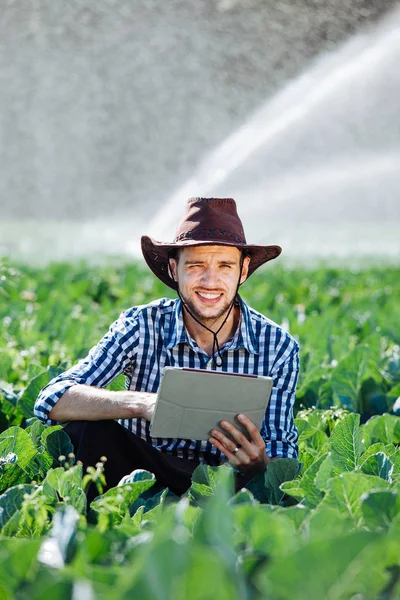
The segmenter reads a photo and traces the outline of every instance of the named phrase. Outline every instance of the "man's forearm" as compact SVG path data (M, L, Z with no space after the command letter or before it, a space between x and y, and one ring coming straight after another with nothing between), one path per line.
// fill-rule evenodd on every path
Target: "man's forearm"
M78 420L99 420L133 418L143 418L150 420L155 401L156 394L126 390L127 391L112 391L87 385L77 384L68 389L57 402L49 414L49 418L56 421L64 422Z

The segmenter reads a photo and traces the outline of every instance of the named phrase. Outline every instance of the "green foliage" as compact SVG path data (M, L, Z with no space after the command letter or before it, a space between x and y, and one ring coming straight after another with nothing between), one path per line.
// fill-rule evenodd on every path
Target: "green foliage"
M360 419L358 414L349 414L346 418L339 422L333 431L330 440L330 446L332 454L332 459L336 472L353 471L358 467L362 451L361 430L359 424Z
M276 267L255 275L242 289L247 302L279 323L285 321L301 346L301 371L296 407L296 422L299 432L299 459L276 459L244 488L235 493L233 469L200 465L193 474L191 487L181 499L159 486L150 472L135 471L103 494L104 476L101 463L85 474L74 459L72 444L60 426L45 426L32 416L33 405L40 388L87 353L124 309L170 293L137 264L89 268L83 264L50 265L46 270L2 264L0 284L0 597L6 599L121 598L193 600L246 600L307 598L396 600L400 595L400 420L397 400L400 396L399 269L393 268L373 269L357 273L332 269L286 271ZM89 484L98 486L99 496L88 507L85 490ZM111 382L110 389L125 389L123 375Z
M284 270L277 264L255 273L240 291L252 306L278 323L284 323L299 341L301 350L301 367L296 406L329 409L335 405L360 413L362 422L374 415L391 412L400 392L400 339L398 329L394 324L400 321L400 282L399 269L395 267L381 267L358 272L325 268ZM0 285L0 430L22 423L24 418L32 416L33 405L38 392L56 373L66 369L88 353L124 309L173 293L141 266L134 264L106 265L90 268L85 263L49 265L46 269L24 266L12 266L3 258ZM124 377L120 376L110 384L110 389L124 389ZM320 446L325 438L321 435L313 440Z
M313 424L306 441L322 433L318 426L332 428L322 452L316 454L306 469L295 459L276 459L244 489L234 494L234 471L227 466L215 467L200 465L193 474L192 485L182 499L158 488L152 473L140 469L125 477L118 486L98 496L90 505L88 517L81 465L72 465L73 457L51 467L40 482L13 485L0 496L0 552L10 570L10 578L0 566L0 591L4 597L39 597L39 593L68 598L72 589L85 590L101 598L117 590L120 597L128 599L133 594L143 598L187 598L189 594L200 599L216 597L243 599L309 597L350 598L357 594L372 599L399 585L400 565L400 464L397 445L393 443L398 417L387 418L382 442L370 436L371 422L360 425L359 414L345 413L331 423L331 414L320 412L310 419ZM33 451L43 447L50 436L62 432L56 427L46 429L34 420L25 431L14 427L2 433L9 459L4 466L8 469L21 447L27 449L27 458L20 459L23 467L32 463ZM23 559L24 569L9 566L13 556L19 557L18 547L28 549ZM30 546L24 544L34 537L41 543ZM308 569L307 586L299 574ZM215 578L210 588L210 573Z
M301 467L297 459L281 458L271 461L266 472L255 477L248 483L247 488L252 492L253 496L256 500L274 505L278 505L282 502L284 494L281 488L282 483L295 479L299 472Z
M138 479L118 486L109 490L96 499L91 504L91 509L97 519L100 530L104 531L120 524L125 518L130 518L130 508L139 497L142 494L152 487L155 482L154 474L143 471L142 476Z

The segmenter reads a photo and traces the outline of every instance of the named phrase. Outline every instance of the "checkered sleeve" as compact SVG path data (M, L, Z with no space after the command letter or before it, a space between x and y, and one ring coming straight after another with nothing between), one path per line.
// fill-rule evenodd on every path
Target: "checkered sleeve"
M273 457L298 458L298 432L294 423L293 408L295 400L295 393L299 370L299 346L293 338L288 335L281 338L277 355L271 370L270 374L274 381L270 401L266 412L266 416L261 430L261 434L266 443L266 449L268 456Z
M89 351L88 355L68 370L53 379L41 390L35 403L34 415L46 424L55 424L52 420L48 418L48 414L64 393L71 387L77 384L83 384L98 387L104 387L125 370L134 361L139 338L139 327L135 313L131 309L122 313L118 319L112 324L104 337Z

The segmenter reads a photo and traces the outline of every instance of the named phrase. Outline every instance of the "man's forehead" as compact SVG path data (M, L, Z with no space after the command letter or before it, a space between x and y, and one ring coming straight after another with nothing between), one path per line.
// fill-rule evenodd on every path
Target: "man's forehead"
M186 260L190 259L203 258L212 255L217 258L234 260L235 259L239 260L241 254L240 250L236 247L232 246L212 245L204 245L202 246L188 246L181 249L181 257Z

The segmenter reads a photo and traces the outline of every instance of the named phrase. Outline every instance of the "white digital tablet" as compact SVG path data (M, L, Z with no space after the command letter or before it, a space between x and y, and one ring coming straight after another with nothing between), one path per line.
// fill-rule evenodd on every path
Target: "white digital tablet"
M260 430L273 386L273 378L251 375L235 374L205 370L174 367L165 367L159 388L155 409L150 426L151 437L200 440L208 440L212 429L216 428L228 433L219 426L221 420L230 421L248 437L247 431L237 419L237 414L242 413L249 417Z

